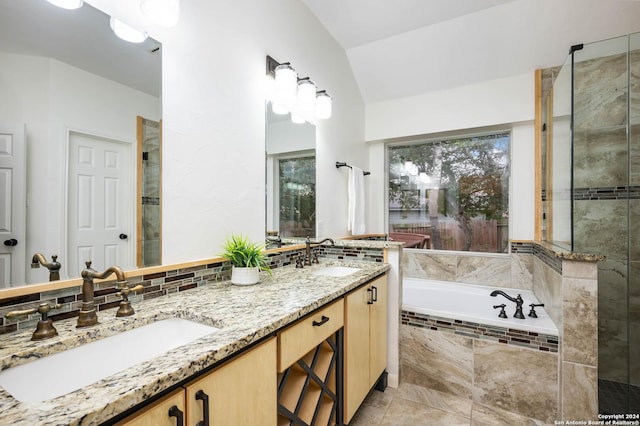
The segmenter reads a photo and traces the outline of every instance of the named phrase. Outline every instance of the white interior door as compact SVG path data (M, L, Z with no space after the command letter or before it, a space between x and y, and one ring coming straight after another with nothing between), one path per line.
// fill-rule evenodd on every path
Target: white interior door
M131 269L133 264L133 245L136 239L131 235L135 217L132 196L134 187L131 158L132 144L116 141L82 133L69 132L69 159L67 216L68 224L67 256L70 270L79 273L84 269L86 260L92 260L92 267L100 272L113 264L125 269Z
M24 125L18 125L0 124L0 289L24 284L26 267L25 258L26 214L26 175L25 134Z

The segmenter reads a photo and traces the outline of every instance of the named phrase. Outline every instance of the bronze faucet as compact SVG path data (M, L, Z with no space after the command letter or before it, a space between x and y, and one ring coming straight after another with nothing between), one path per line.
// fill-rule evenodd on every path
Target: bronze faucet
M520 294L515 297L510 296L503 291L499 290L495 290L489 294L491 295L489 296L496 297L497 295L501 295L513 302L516 303L516 311L513 317L520 319L525 319L522 306L524 302Z
M308 236L305 241L306 244L305 253L304 265L309 266L313 263L319 263L316 256L312 261L311 250L311 245L320 245L327 241L331 242L331 245L334 246L335 244L334 240L330 238L326 238L318 242L312 242Z
M94 300L94 279L105 279L115 272L117 279L116 286L122 288L126 287L126 283L125 276L121 268L117 266L111 266L102 273L98 273L91 268L91 261L85 261L86 268L80 273L83 279L82 294L82 303L77 323L77 328L91 326L97 324L98 322Z
M45 257L40 253L34 254L32 259L31 268L39 268L41 264L49 270L49 281L55 281L60 280L60 276L59 271L61 268L61 264L57 261L58 255L52 255L52 262L47 262Z
M57 309L62 306L58 304L51 304L44 302L39 304L38 308L33 308L24 310L12 311L6 314L6 318L12 318L29 315L38 312L41 316L40 320L37 324L36 329L33 334L31 340L34 341L41 340L56 336L58 335L57 331L53 325L52 320L48 318L48 312L53 309Z

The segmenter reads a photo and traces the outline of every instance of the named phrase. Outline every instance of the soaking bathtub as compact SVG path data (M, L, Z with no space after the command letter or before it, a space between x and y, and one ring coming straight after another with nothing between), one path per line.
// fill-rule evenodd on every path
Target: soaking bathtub
M538 318L528 317L531 303L540 303L533 293L527 290L493 287L442 281L408 278L403 278L403 284L402 309L404 317L412 313L414 317L429 318L436 322L440 320L448 320L452 323L467 323L509 329L514 329L530 333L537 333L554 336L558 336L558 330L543 307L535 307ZM524 301L523 308L525 319L518 319L513 317L516 305L502 296L493 297L489 294L496 289L501 290L513 297L520 294ZM509 318L502 318L498 317L500 309L494 309L493 305L499 305L506 304L505 312Z

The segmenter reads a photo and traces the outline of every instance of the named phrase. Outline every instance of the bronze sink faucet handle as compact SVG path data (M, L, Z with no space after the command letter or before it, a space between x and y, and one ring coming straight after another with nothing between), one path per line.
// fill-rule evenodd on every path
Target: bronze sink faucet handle
M36 341L50 338L58 335L57 331L53 325L53 321L48 318L48 312L53 309L58 309L62 306L59 304L50 304L46 302L42 302L37 308L34 308L23 310L12 311L6 314L5 318L13 318L25 316L38 312L41 316L41 320L37 324L36 329L33 334L31 340Z
M123 297L115 317L121 317L130 316L134 314L135 312L131 305L131 303L128 298L128 295L132 292L137 292L143 290L144 286L140 284L132 288L128 288L126 281L118 282L116 285L122 289L115 295Z

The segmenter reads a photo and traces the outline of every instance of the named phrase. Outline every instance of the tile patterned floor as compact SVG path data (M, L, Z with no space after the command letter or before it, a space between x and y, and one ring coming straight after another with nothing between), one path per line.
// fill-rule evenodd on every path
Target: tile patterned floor
M471 400L409 384L401 384L397 389L389 388L384 392L373 390L368 396L348 426L423 426L440 425L453 426L457 425L472 426L502 426L525 425L536 426L543 425L543 422L514 414L506 411L473 403Z

